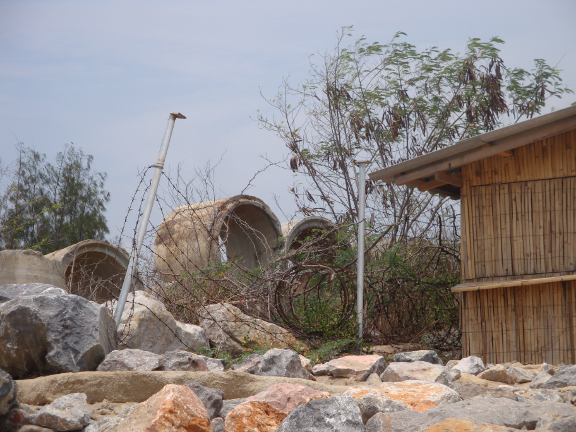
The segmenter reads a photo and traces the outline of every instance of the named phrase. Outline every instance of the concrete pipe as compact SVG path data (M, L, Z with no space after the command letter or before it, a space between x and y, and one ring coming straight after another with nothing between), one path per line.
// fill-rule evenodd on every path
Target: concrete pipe
M284 251L287 252L298 249L306 238L312 236L315 230L320 230L333 229L335 225L333 222L320 216L309 216L304 218L282 223L282 229L283 237L285 238Z
M268 206L261 200L255 197L244 195L238 195L233 197L195 204L180 206L167 215L158 230L154 245L156 269L168 279L202 268L214 263L225 261L234 261L249 269L264 265L273 258L279 246L279 237L281 237L281 227L277 218Z
M98 302L104 302L118 297L123 281L129 259L128 253L123 249L104 241L89 239L46 255L46 257L58 262L61 267L67 290L73 294L82 296Z
M8 284L17 284L40 283L48 284L62 288L66 287L63 271L60 263L44 256L40 252L31 250L4 250L0 252L0 286Z

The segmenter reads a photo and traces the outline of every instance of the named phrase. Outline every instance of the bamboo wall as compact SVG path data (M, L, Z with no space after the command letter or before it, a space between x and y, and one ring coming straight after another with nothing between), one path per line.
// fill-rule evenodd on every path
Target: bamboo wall
M576 337L575 332L576 298L576 281L513 287L461 292L462 340L463 356L475 355L482 358L485 363L500 363L516 361L535 364L545 362L552 364L576 364Z
M541 277L573 273L576 269L576 131L572 130L516 149L511 157L496 156L467 165L462 169L463 185L461 190L462 252L462 282L474 282L513 279L526 276Z

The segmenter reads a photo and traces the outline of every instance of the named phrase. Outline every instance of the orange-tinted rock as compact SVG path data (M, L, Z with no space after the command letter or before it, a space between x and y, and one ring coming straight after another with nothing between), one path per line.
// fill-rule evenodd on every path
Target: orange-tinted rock
M248 398L247 401L253 401L266 403L281 412L287 415L294 409L300 405L314 399L323 398L327 398L331 396L328 392L320 391L303 385L286 383L279 383L255 395Z
M517 429L509 428L505 426L501 426L482 423L469 419L453 418L449 418L437 424L430 426L423 431L426 432L499 432L516 431Z
M327 363L331 374L335 377L341 377L345 378L352 377L357 377L359 378L366 374L377 361L381 359L381 356L377 355L351 355L331 360ZM373 371L380 374L383 371Z
M276 432L282 421L286 418L288 414L284 413L265 402L251 401L246 401L238 406L228 414L225 420L225 432Z
M360 399L365 395L375 390L384 394L387 398L401 402L408 408L421 412L425 411L438 405L443 402L447 402L451 403L460 401L461 399L457 392L442 384L425 382L425 381L408 380L400 382L390 382L368 387L359 387L346 390L343 394L351 394L356 400Z
M129 416L121 421L115 430L119 432L130 432L134 431L147 432L215 432L209 421L208 412L200 400L190 388L180 385L169 384L132 411Z

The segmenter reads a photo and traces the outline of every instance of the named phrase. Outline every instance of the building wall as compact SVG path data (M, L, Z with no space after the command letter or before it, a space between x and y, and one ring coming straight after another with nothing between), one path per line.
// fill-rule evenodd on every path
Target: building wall
M568 281L548 284L521 286L462 292L460 305L461 311L463 356L475 355L481 357L485 363L500 363L516 361L535 364L546 362L550 364L576 364L576 331L575 327L576 313L576 281Z
M537 141L514 150L513 156L508 157L496 156L468 165L462 168L463 186L461 190L462 252L462 282L475 282L516 279L520 277L542 277L574 273L576 268L576 129L546 139Z

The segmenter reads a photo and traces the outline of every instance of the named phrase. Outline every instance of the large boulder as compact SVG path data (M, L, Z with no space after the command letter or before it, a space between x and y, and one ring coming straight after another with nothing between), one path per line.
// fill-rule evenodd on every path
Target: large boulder
M413 362L397 362L391 363L381 375L380 377L383 382L396 382L408 380L419 380L449 385L454 382L454 379L444 366L423 361L417 361Z
M355 400L351 396L345 395L325 399L316 399L302 405L292 411L282 422L276 432L310 431L311 432L330 432L334 431L343 432L356 432L365 430L362 420L362 414Z
M455 365L449 370L458 370L462 376L462 374L469 374L476 375L482 372L486 369L483 362L481 358L474 356L470 356L462 359Z
M56 287L52 285L41 283L29 283L27 284L8 284L0 287L0 304L17 298L33 295L44 294L68 294L64 289Z
M410 362L421 361L428 362L434 364L443 365L442 360L438 356L436 352L432 350L417 350L419 351L404 352L396 354L392 357L394 362Z
M11 376L2 370L0 370L0 417L7 413L12 406L16 403L17 393L17 384L12 380Z
M489 388L481 386L471 383L457 383L451 387L459 394L459 396L464 400L471 399L478 396L484 397L497 398L507 398L516 401L518 400L518 396L515 393L508 389L502 388Z
M48 405L40 409L33 419L33 423L37 425L59 431L71 431L80 430L87 426L90 420L90 409L87 403L87 396L82 393L73 393L57 399Z
M236 355L244 352L244 346L248 343L264 347L283 348L294 348L299 342L286 330L275 324L251 317L243 313L236 307L227 303L220 303L207 306L199 310L200 325L205 331L212 344L221 351L228 352Z
M555 374L551 378L541 385L541 388L551 389L560 388L558 387L576 386L576 365L571 365L569 366L561 366Z
M108 354L102 363L98 366L97 370L110 372L117 371L149 371L160 370L161 364L162 356L151 352L137 349L126 349L122 350L115 350Z
M276 376L306 379L309 377L309 372L303 367L298 354L294 351L285 349L273 348L263 355L257 371L256 370L256 375L269 376Z
M210 346L205 332L197 326L185 325L176 321L163 304L150 294L143 291L137 291L129 294L121 319L120 325L118 330L119 338L126 347L148 351L158 354L162 354L169 351L179 350L196 349L202 346Z
M38 373L47 374L95 370L106 355L116 348L116 331L114 319L107 308L79 296L62 293L61 289L57 289L43 287L44 292L38 295L25 284L22 291L10 300L0 304L0 343L0 367L14 377L19 378Z
M190 381L183 384L190 388L202 402L206 408L209 415L210 420L220 416L221 411L223 407L223 400L225 396L224 392L218 389L205 387L194 381Z
M386 361L384 357L377 355L351 355L331 360L327 363L328 369L331 375L338 378L355 378L360 381L365 381L371 373L377 373L379 376L386 368Z

